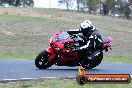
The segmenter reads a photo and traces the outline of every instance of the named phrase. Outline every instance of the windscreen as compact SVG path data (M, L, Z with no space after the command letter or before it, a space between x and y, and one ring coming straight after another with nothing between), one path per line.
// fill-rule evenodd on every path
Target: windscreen
M54 42L59 42L63 40L66 40L71 39L69 34L66 32L64 32L58 36L54 39Z
M110 42L109 38L104 36L103 35L102 39L104 43Z

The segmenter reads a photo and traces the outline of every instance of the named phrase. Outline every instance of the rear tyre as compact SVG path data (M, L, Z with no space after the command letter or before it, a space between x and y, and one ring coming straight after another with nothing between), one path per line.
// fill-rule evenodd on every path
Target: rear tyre
M84 60L82 63L82 67L86 69L91 69L99 65L101 62L103 58L103 51L100 55L93 60L89 60L89 61Z
M46 51L43 51L40 53L39 54L36 58L35 61L35 66L40 69L46 69L52 66L54 64L50 64L48 61L48 57L51 55Z

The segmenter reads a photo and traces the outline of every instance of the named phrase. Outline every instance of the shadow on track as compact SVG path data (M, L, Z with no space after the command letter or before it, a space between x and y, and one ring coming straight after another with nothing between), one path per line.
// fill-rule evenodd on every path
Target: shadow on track
M62 69L56 68L51 68L47 69L37 69L35 70L44 71L52 71L52 72L56 71L61 72L59 71L70 72L70 71L77 72L78 70L78 68L74 69L76 68L69 68L71 69L67 68L60 68ZM95 73L96 72L97 73L101 73L106 71L107 70L99 69L83 69L87 72L85 73L90 73L88 72L92 73L90 72Z

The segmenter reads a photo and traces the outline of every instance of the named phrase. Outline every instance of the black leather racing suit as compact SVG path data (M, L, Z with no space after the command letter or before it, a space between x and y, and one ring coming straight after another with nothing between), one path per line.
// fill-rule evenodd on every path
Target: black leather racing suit
M88 54L87 59L92 60L96 58L96 56L98 56L101 52L102 54L103 43L101 35L100 35L98 30L96 28L92 28L90 31L85 29L86 30L82 29L75 29L67 31L69 35L70 33L70 35L75 34L82 33L83 34L85 38L86 44L78 48L77 51L84 51L88 52L89 51L93 51L91 53L87 54L87 56Z

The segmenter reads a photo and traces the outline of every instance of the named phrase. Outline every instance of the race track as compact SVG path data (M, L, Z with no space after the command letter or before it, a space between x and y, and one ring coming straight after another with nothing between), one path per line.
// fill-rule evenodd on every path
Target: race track
M34 61L32 60L0 60L0 82L8 80L14 80L21 79L19 80L26 79L37 79L41 78L58 77L75 77L75 75L76 75L78 71L78 67L76 67L56 66L55 65L49 68L50 69L45 69L41 70L36 68L34 64ZM89 74L128 74L132 75L132 63L112 63L104 62L106 63L102 63L97 67L95 68L90 70L86 70L86 73Z

